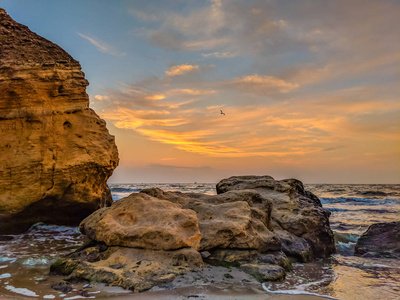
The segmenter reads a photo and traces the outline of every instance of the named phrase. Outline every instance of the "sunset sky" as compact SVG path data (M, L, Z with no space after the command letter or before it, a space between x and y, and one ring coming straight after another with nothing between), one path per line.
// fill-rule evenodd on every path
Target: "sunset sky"
M65 1L43 0L0 0L0 7L5 8L9 15L35 32L59 45L80 62L89 82L90 107L106 120L110 132L115 135L120 155L120 164L109 182L215 182L232 175L270 175L278 179L293 177L308 183L400 183L400 1L396 0L298 0L251 0L153 0L145 1L71 0Z

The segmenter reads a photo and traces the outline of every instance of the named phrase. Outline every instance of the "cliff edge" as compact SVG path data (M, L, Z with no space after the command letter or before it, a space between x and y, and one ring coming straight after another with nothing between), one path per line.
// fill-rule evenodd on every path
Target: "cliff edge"
M114 138L109 133L104 122L89 106L89 99L85 88L89 84L83 75L80 64L59 46L34 33L27 27L14 21L4 10L0 8L0 207L0 233L15 233L24 231L37 221L61 225L75 225L98 208L110 205L112 201L111 194L106 182L118 164L118 153Z

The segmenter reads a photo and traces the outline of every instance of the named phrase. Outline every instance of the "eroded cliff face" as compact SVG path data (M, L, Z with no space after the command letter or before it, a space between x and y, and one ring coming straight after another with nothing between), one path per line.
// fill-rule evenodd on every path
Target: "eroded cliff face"
M58 46L34 33L27 27L16 22L0 7L0 195L0 233L22 232L38 221L64 225L77 225L84 218L98 208L112 204L111 194L106 182L118 164L118 153L113 136L109 134L105 123L89 106L89 100L86 91L87 81L79 63Z

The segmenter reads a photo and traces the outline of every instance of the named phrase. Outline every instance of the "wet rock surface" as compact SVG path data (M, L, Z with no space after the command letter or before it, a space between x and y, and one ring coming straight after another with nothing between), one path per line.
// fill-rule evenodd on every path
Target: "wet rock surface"
M0 129L2 137L0 141L0 233L16 233L25 231L34 223L43 222L61 225L77 225L87 216L97 209L112 204L111 194L106 182L118 163L118 153L113 137L109 133L104 122L89 106L89 99L86 93L87 81L79 63L60 47L31 31L25 26L14 21L4 10L0 8Z
M120 247L110 247L101 253L96 247L90 247L80 252L70 255L67 259L58 262L52 265L51 272L66 275L66 281L78 279L106 283L110 285L115 285L138 292L150 289L154 286L161 285L171 282L176 275L204 266L200 253L191 248L184 248L172 251L162 251ZM97 255L98 259L94 261L90 261L86 258Z
M98 210L81 222L80 229L91 241L86 247L70 255L52 266L52 272L66 276L66 280L80 279L107 283L138 291L143 291L158 285L165 286L172 285L177 275L192 272L205 264L207 268L235 268L252 276L259 281L271 281L282 280L292 268L292 261L309 261L317 257L326 257L333 252L333 236L329 226L328 213L320 206L318 198L305 191L301 183L296 180L275 181L270 177L264 176L260 185L260 177L247 178L236 187L232 179L222 180L216 188L225 192L213 196L195 193L167 192L157 188L146 189L139 193L135 193L114 203L111 207ZM295 228L294 224L302 224L303 228ZM229 274L224 274L226 280L231 279ZM324 245L317 244L326 241Z
M355 255L366 257L400 258L400 220L399 222L379 223L374 224L369 227L367 231L360 236L355 247Z
M247 189L259 193L260 198L267 200L271 203L271 227L283 242L283 250L287 255L301 257L305 262L313 257L327 257L335 252L333 233L329 225L329 218L330 212L323 208L318 197L310 192L305 190L302 182L295 179L287 179L278 181L269 176L234 176L227 179L221 180L217 185L217 194L224 194L231 191Z

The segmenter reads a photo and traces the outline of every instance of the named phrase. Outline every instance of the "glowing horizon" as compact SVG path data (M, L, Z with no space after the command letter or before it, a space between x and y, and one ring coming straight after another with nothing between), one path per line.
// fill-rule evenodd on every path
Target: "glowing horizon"
M400 37L394 25L400 18L400 3L392 0L376 1L248 1L222 0L177 2L173 1L70 1L56 3L52 1L4 0L2 6L15 20L28 26L34 31L61 46L80 62L90 84L88 91L92 108L107 121L107 126L116 139L120 154L120 165L109 182L215 182L230 175L270 175L277 178L294 177L308 183L400 183Z

